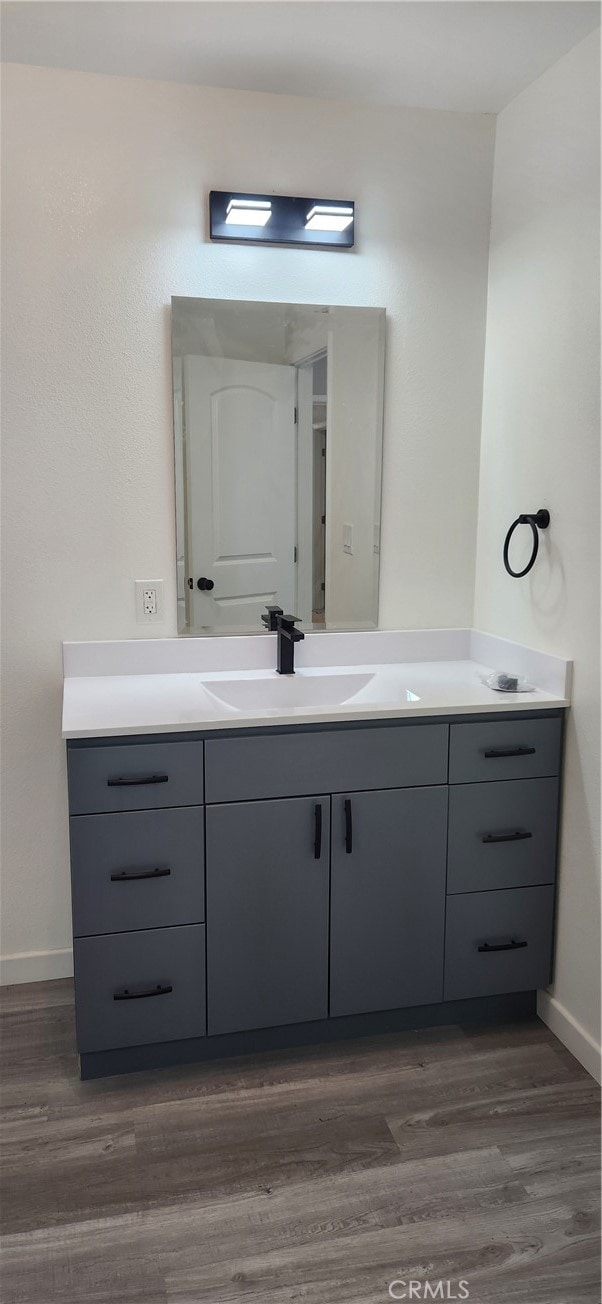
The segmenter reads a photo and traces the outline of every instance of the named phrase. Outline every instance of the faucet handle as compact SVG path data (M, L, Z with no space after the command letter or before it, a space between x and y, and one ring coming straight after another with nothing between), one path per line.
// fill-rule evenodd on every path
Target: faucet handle
M268 630L272 632L276 631L278 626L278 620L279 616L282 616L282 608L278 606L267 606L266 609L267 614L261 614L261 620Z
M294 641L301 641L305 637L304 633L300 630L295 629L295 624L300 622L301 618L288 614L281 614L277 616L277 623L284 631L292 636Z

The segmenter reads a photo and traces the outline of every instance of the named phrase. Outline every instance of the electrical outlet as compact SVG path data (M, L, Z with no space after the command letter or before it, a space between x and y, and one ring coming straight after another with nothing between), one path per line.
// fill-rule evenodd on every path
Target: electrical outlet
M161 622L163 618L163 580L151 580L149 581L135 581L136 619L138 623Z

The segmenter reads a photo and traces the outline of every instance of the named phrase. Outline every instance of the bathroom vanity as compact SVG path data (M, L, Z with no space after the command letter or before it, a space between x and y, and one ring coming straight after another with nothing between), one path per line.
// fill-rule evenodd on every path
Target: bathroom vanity
M383 708L357 705L323 708L320 722L273 712L264 724L230 706L198 728L191 719L154 732L136 732L135 716L121 734L98 715L95 733L76 728L74 698L66 695L69 795L77 1036L83 1077L361 1032L534 1009L535 991L551 978L557 834L565 699L543 691L519 710L520 696L493 694L489 711L457 702L453 710L438 711L422 696ZM118 702L122 678L79 678L74 693L102 694ZM146 675L149 701L157 690L158 675ZM321 647L347 636L313 635ZM425 669L437 683L437 663Z
M378 630L385 311L379 308L175 298L171 304L176 505L177 627L184 638L64 645L63 736L67 741L77 1037L82 1077L375 1030L530 1011L551 975L563 717L569 702L569 663L473 630ZM529 691L495 692L486 682L492 667L507 672L506 687L529 682ZM157 615L156 590L142 582L141 622Z

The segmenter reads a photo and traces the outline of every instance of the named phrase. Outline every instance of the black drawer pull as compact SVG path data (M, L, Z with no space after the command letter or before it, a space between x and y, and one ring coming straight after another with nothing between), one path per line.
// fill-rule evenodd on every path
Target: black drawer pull
M315 808L315 825L314 848L314 857L317 861L321 858L322 842L322 808L321 803L316 803Z
M483 844L502 843L515 842L532 838L532 832L524 830L516 830L511 832L495 834L490 833L482 837Z
M112 872L109 879L113 882L121 882L148 879L157 879L163 877L170 876L172 870L168 867L157 867L153 868L134 870L121 870Z
M487 759L494 758L503 758L520 757L535 754L537 748L530 746L520 746L518 747L486 749L483 756Z
M478 951L484 953L507 951L526 948L528 945L527 941L512 939L508 942L495 944L486 942L478 946Z
M149 775L112 776L107 779L107 786L111 787L130 786L140 786L164 783L168 782L168 775L164 774L153 774Z
M352 803L351 799L345 799L344 803L345 817L345 844L346 854L352 854L353 845Z
M171 984L158 985L148 988L125 988L114 993L113 999L116 1001L138 999L165 995L172 993L173 989Z

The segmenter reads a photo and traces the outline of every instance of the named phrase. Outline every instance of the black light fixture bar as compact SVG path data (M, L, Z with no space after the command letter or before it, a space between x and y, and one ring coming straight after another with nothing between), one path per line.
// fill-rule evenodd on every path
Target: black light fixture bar
M290 197L240 192L211 191L209 196L210 218L210 237L211 241L297 246L334 249L352 249L354 244L355 205L352 201L335 200L312 197Z

